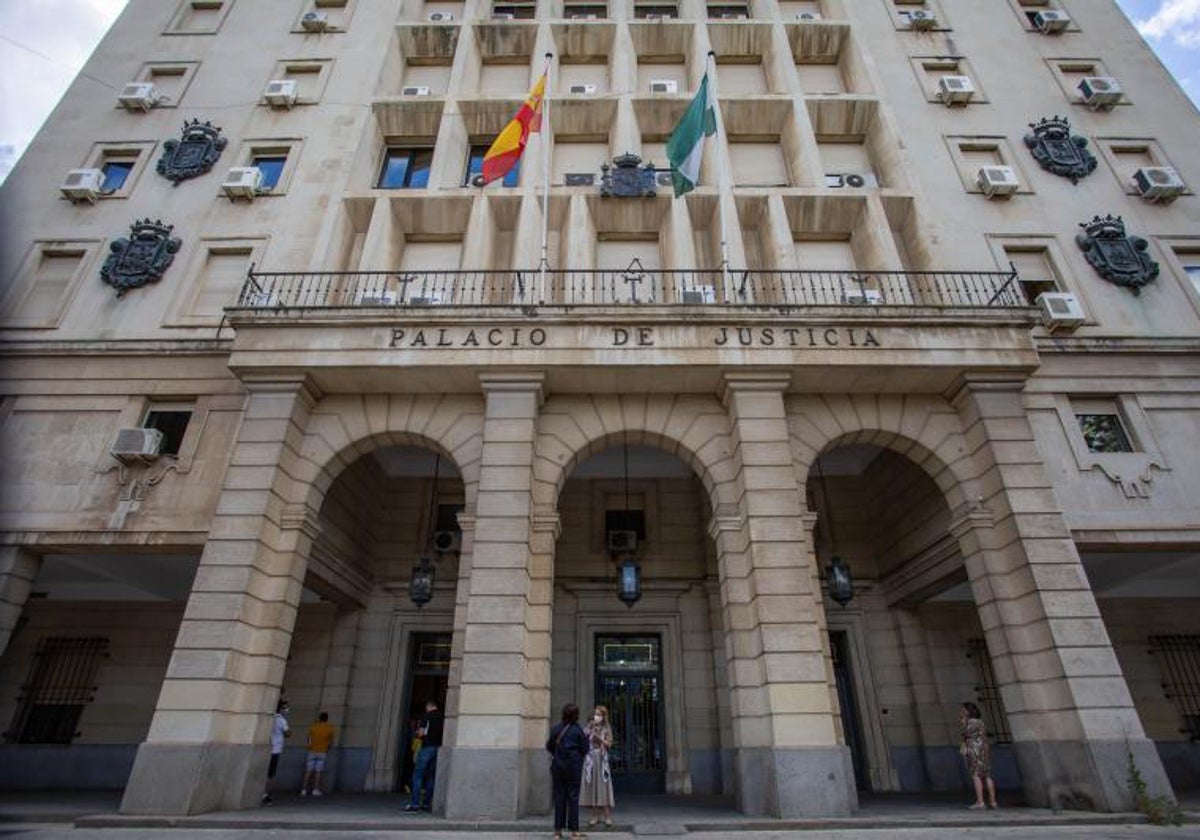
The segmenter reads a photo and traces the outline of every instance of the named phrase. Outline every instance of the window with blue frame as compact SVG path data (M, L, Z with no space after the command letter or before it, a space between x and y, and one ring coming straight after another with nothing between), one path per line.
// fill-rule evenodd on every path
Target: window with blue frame
M433 154L432 148L388 147L385 152L376 187L383 189L414 189L427 187Z
M287 160L286 154L266 154L262 155L255 155L252 160L252 165L260 170L261 176L260 189L266 191L275 189L279 183Z
M476 145L471 147L468 162L467 171L464 184L468 186L481 186L482 184L476 181L477 176L481 176L484 157L490 146L486 145ZM515 187L519 185L520 169L520 159L501 181L504 187Z
M109 159L102 164L102 170L104 178L101 188L103 194L115 193L123 188L133 169L135 161L131 160Z

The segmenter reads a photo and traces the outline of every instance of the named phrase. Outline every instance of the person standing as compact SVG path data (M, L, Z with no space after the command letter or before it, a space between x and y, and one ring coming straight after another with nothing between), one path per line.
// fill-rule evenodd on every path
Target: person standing
M579 831L579 805L580 787L584 761L588 751L588 738L578 723L579 709L573 702L563 706L561 722L553 728L545 745L547 751L552 754L551 773L555 807L554 826L554 837L561 839L564 828L570 830L572 839L583 836Z
M322 797L321 779L325 766L327 755L334 738L335 730L329 719L328 712L319 712L318 720L309 727L307 738L308 752L305 769L305 775L300 793L302 797L310 793L314 797Z
M287 719L289 708L288 703L281 699L277 704L276 712L273 718L270 740L271 750L267 776L267 790L263 793L262 804L269 804L273 801L270 795L269 789L272 781L276 776L279 760L284 748L285 740L290 735L290 730Z
M442 743L444 720L436 701L431 698L426 704L426 713L418 727L418 734L422 740L422 745L417 755L414 768L411 801L404 809L407 812L431 810L436 776L436 765L438 751Z
M609 760L609 751L612 745L613 737L607 708L603 705L597 705L585 728L589 749L583 765L580 799L580 806L591 808L591 818L588 823L589 827L596 825L602 817L607 827L612 827L612 810L615 803Z
M960 752L964 758L973 783L976 800L970 809L985 809L984 789L985 783L990 801L987 806L995 810L997 806L995 785L990 772L990 750L985 729L979 709L975 703L967 702L960 707L959 721L962 733Z

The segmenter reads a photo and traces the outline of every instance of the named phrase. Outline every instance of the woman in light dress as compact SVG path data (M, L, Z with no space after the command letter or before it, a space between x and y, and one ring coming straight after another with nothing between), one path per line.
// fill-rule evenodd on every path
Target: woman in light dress
M968 702L962 704L959 717L962 735L960 751L966 763L968 772L973 782L976 800L971 809L997 808L996 791L991 774L991 761L989 744L979 708L973 703ZM989 801L985 807L984 794L985 784L989 797Z
M602 818L606 827L612 827L612 810L615 804L608 753L613 740L607 707L598 704L585 727L589 750L584 762L580 799L580 805L591 808L592 816L588 823L588 827L595 826Z

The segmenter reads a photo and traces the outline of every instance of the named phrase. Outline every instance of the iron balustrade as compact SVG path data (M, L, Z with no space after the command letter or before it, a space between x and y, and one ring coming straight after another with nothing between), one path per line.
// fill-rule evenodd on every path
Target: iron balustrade
M499 307L540 305L581 306L704 306L815 307L855 305L880 309L950 308L997 309L1029 306L1015 272L790 271L648 270L635 265L625 270L506 270L306 272L258 272L251 267L234 309L257 311L348 308Z

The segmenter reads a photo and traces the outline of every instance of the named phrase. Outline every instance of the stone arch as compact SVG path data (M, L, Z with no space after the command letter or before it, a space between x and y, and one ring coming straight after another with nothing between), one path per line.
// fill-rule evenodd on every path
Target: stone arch
M813 464L819 456L840 446L858 443L876 445L904 455L932 479L943 495L951 511L965 510L979 494L975 491L980 470L963 430L960 416L946 401L935 395L874 394L870 395L802 395L790 397L787 402L787 420L798 487L806 486Z
M718 399L701 395L564 395L548 400L540 414L535 441L533 488L534 503L542 510L553 509L568 477L581 462L619 442L654 446L679 458L691 468L706 491L714 512L737 500L731 487L738 473L728 415Z
M302 504L312 511L320 511L326 494L336 478L355 460L383 446L408 445L428 449L450 460L459 472L463 483L465 502L469 510L474 507L482 449L483 403L481 398L461 395L333 395L318 402L311 411L290 470L292 484L287 493L289 503Z

